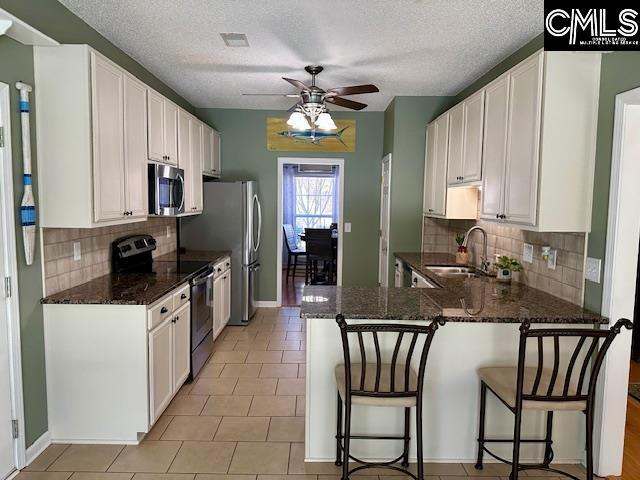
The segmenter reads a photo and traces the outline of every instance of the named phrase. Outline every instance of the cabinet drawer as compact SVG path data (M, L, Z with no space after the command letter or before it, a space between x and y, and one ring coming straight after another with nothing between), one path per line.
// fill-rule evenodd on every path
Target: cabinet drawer
M173 295L169 295L160 301L153 307L149 309L148 316L148 329L152 330L168 317L171 316L174 310L173 305Z
M190 301L190 286L191 285L187 284L177 290L177 292L173 294L173 309L174 311Z

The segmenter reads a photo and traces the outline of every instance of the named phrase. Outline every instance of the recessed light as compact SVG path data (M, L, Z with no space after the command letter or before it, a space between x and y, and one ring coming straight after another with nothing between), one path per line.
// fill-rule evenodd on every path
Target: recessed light
M249 45L246 34L240 33L220 33L222 38L227 47L249 47Z

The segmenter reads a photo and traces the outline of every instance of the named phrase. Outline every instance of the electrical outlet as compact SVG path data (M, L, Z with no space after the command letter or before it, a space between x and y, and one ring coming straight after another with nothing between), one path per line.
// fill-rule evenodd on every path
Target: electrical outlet
M344 225L344 229L345 233L350 233L351 231L351 223L349 222L345 222Z
M170 238L171 236L171 228L170 226L166 226L166 238Z
M74 242L73 245L73 257L75 261L79 261L81 258L81 243L79 242Z
M595 283L600 283L601 267L601 259L592 258L587 256L585 264L585 279Z
M532 244L524 243L523 252L523 262L532 263L533 263L533 251L534 249Z
M547 263L547 268L551 270L555 270L556 269L557 261L557 250L553 249L551 249L548 254Z

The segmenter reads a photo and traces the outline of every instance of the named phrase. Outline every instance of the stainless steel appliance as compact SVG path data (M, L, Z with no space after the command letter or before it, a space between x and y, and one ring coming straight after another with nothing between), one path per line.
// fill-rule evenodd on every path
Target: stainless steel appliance
M166 216L173 216L184 212L184 171L179 168L160 164L150 163L148 166L148 185L149 213L153 215Z
M189 279L191 291L191 379L195 376L205 364L212 351L213 345L213 307L214 297L213 282L216 275L210 262L202 261L186 261L178 259L169 261L160 261L152 259L152 253L156 248L156 241L151 235L132 235L117 239L111 243L112 257L112 271L117 274L138 273L145 273L165 276L177 274L183 276L185 280Z
M232 276L231 313L230 325L246 325L255 313L255 287L256 275L260 267L258 255L260 240L262 216L256 181L243 181L241 182L205 182L203 188L204 209L202 214L194 217L185 217L180 219L180 246L196 250L227 250L231 252L232 270L239 273Z
M209 267L191 280L191 378L195 377L206 362L212 351L213 345L213 317L214 291L213 286L214 272L212 267Z

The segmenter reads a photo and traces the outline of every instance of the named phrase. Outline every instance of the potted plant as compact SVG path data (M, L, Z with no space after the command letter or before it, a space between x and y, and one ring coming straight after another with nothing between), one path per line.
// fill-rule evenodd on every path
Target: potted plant
M506 256L499 256L495 264L495 266L497 273L497 280L504 282L510 282L512 278L512 272L517 272L522 270L522 264L517 260L513 258Z
M465 236L465 235L460 233L455 235L455 240L458 245L456 255L456 263L461 264L469 264L469 256L467 247L463 245Z

